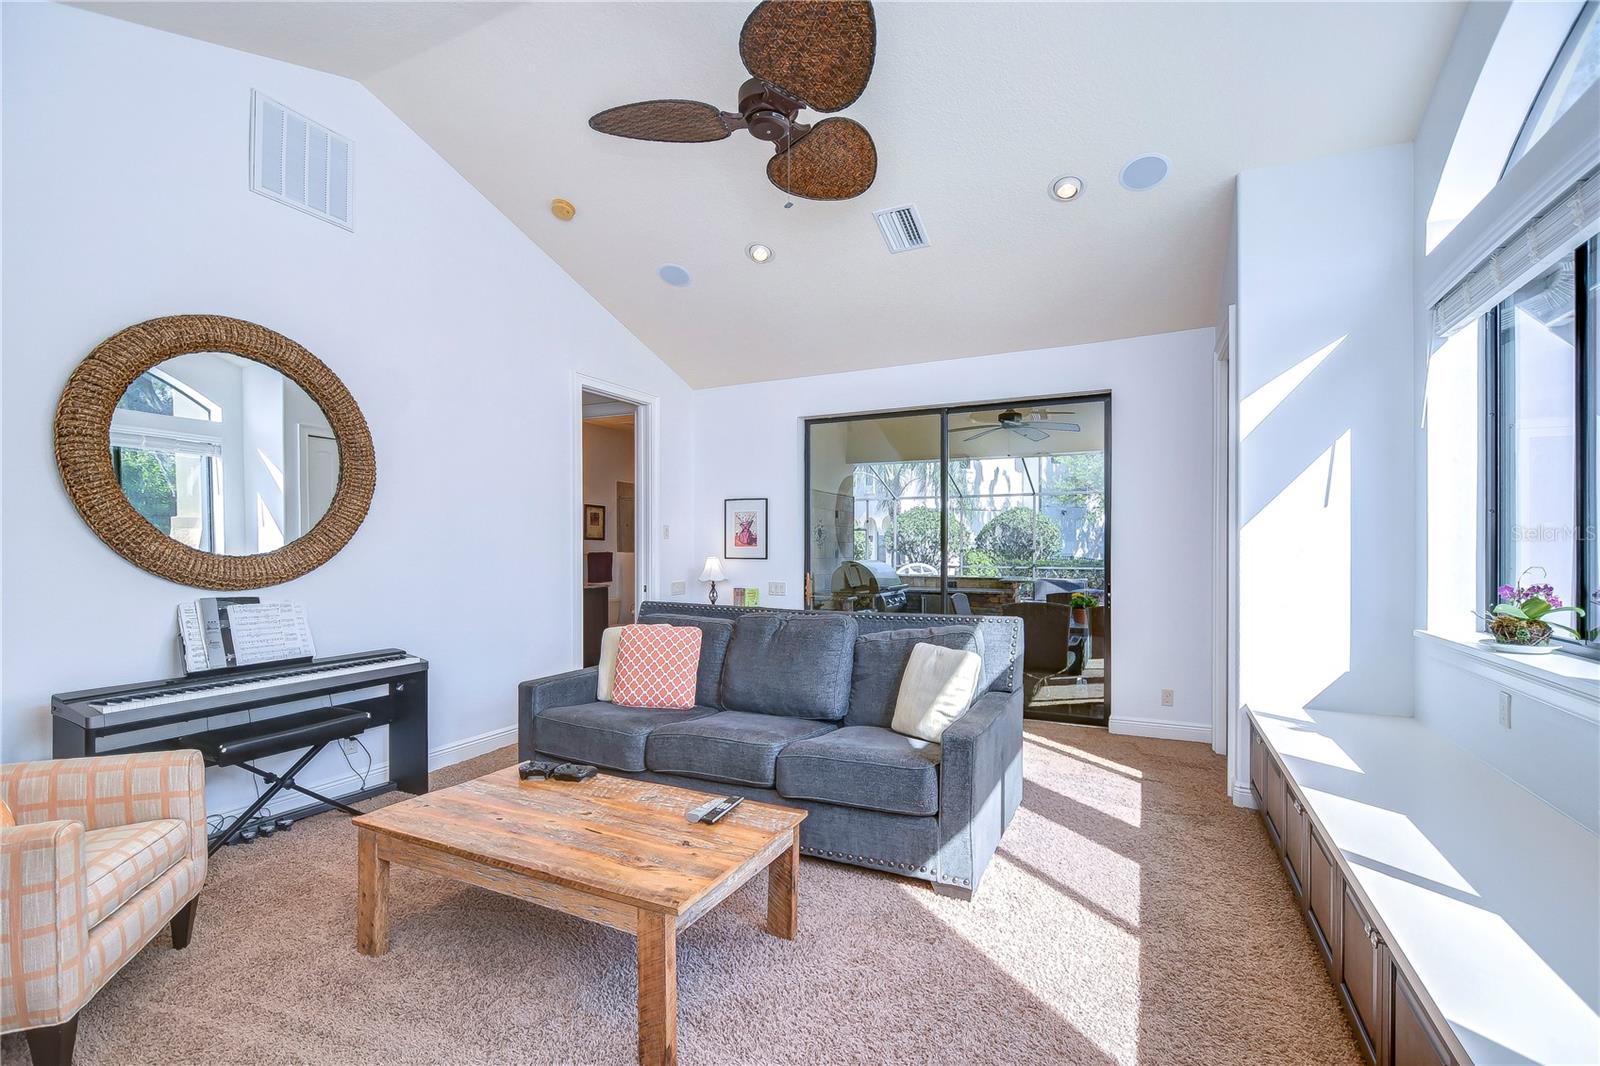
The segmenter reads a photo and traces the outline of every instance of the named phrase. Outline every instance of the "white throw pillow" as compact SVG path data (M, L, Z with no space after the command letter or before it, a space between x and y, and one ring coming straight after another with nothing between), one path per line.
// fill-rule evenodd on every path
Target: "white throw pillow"
M928 643L917 643L911 650L898 693L891 728L898 733L938 743L949 725L967 711L976 693L981 671L981 657L972 651L942 647Z
M623 626L615 626L605 629L602 635L598 671L597 701L611 702L620 637Z

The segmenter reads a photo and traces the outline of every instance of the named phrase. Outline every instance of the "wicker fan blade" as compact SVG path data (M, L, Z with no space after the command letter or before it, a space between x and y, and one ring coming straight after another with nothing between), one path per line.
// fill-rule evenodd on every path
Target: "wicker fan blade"
M740 36L740 56L750 73L779 89L812 110L834 113L851 105L864 91L872 70L875 54L875 20L871 3L860 0L765 0L748 16Z
M1050 435L1046 432L1030 428L1014 429L1018 434L1035 443L1047 440Z
M963 439L966 444L989 435L1000 431L1004 427L996 426L978 430L970 433Z
M819 123L787 149L767 162L767 177L776 187L794 195L813 200L844 200L860 195L871 186L875 177L877 161L875 145L866 129L849 118L829 118Z
M708 142L727 138L731 133L718 108L706 103L682 100L653 100L610 108L591 117L588 124L598 132L626 138L654 141L687 143Z

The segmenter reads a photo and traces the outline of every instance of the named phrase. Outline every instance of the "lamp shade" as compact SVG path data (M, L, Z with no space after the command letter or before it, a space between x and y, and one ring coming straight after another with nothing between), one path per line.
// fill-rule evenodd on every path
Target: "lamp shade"
M699 579L704 582L714 582L727 580L719 558L715 556L708 556Z

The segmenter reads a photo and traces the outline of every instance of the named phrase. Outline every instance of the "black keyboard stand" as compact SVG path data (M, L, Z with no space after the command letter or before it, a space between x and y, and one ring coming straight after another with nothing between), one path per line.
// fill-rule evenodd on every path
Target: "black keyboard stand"
M296 776L332 741L355 737L373 723L369 712L335 708L283 716L271 722L272 732L261 732L261 724L231 727L179 737L177 747L198 749L209 766L239 766L268 783L268 788L208 844L208 856L230 842L281 790L290 789L353 816L362 813L356 808L295 783ZM293 751L307 747L291 767L281 775L254 766L249 760Z

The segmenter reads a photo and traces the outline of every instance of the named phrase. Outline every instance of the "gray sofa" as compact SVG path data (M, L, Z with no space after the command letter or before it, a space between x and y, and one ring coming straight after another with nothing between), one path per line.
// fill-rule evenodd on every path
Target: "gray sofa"
M648 601L640 606L639 621L698 626L703 632L696 707L693 711L634 709L597 701L597 669L591 668L526 682L520 686L519 747L522 758L555 758L592 764L612 773L804 808L810 812L800 831L803 853L931 881L943 893L970 899L1020 802L1022 786L1022 628L1015 618L771 610ZM979 696L936 745L888 729L910 647L923 641L978 651L984 662Z

